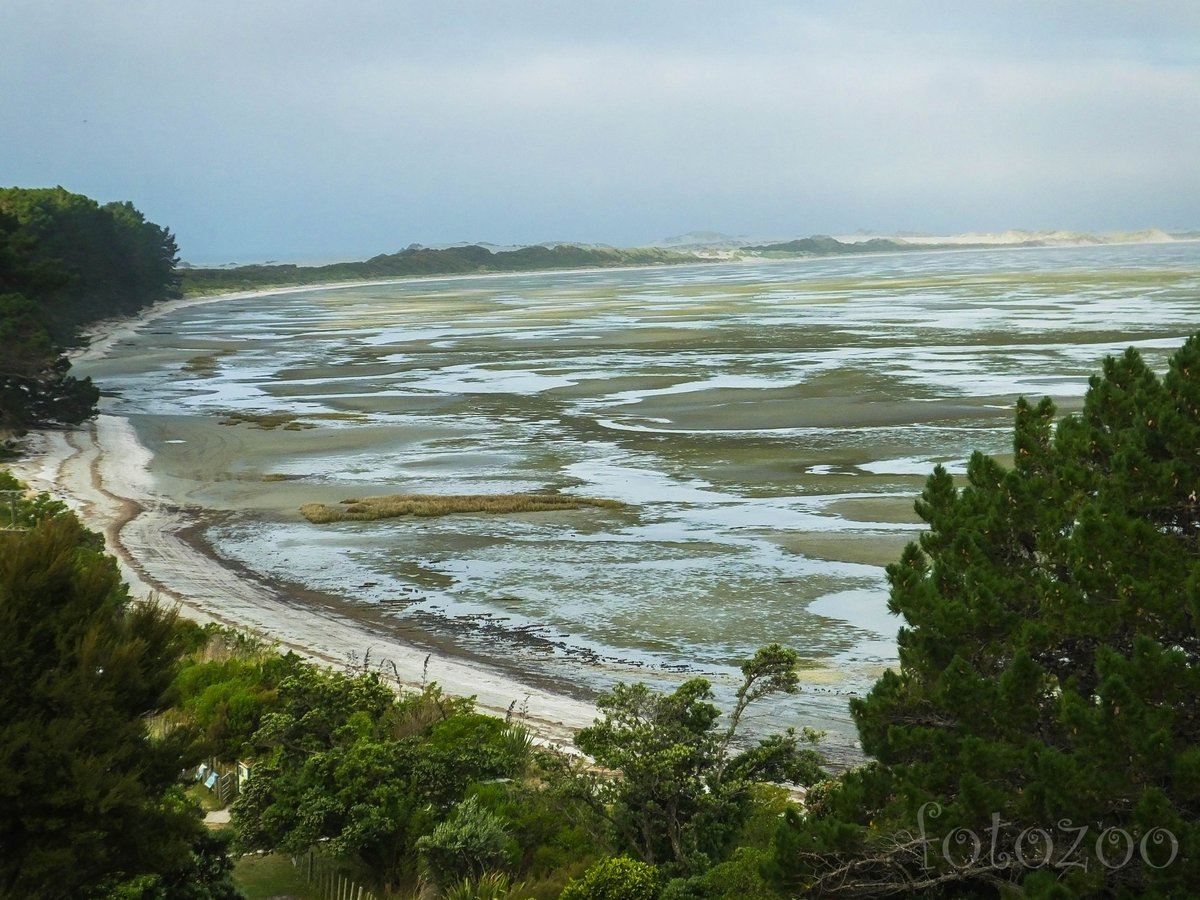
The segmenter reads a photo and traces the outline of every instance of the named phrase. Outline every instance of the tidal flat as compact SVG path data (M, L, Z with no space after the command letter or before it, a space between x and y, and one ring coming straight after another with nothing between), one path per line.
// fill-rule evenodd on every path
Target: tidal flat
M105 389L105 412L127 418L148 450L154 491L207 523L202 536L217 555L265 577L338 597L550 683L585 693L625 677L667 685L696 672L728 686L740 659L772 640L796 647L804 661L807 690L766 714L759 724L808 724L829 730L835 746L853 744L845 702L895 661L896 619L887 614L884 567L920 530L911 504L936 463L960 474L972 450L1007 455L1015 398L1051 396L1063 413L1076 409L1102 358L1133 344L1158 368L1200 321L1200 243L945 252L628 270L450 278L286 292L187 307L165 315L78 368ZM299 506L380 494L562 494L621 500L623 507L310 525Z

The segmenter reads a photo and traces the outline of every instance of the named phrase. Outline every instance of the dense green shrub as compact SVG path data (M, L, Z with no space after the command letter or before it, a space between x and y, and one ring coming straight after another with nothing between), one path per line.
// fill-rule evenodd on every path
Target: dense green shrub
M612 849L606 839L604 823L575 792L575 782L560 760L552 754L539 754L534 770L524 778L475 784L469 794L498 816L513 837L517 853L516 867L524 877L535 879L546 877L557 871L576 867L582 860L584 868Z
M223 645L227 638L224 634L204 635L208 643L186 661L175 682L177 716L200 731L205 754L230 762L252 753L252 738L262 723L262 718L277 707L279 682L306 664L292 652L281 656L270 649L224 650Z
M510 867L515 846L501 819L483 807L475 797L470 797L455 807L449 818L439 823L431 833L418 839L417 847L422 856L427 874L435 884L444 885L463 880L477 880L490 871L496 871Z
M659 872L655 866L624 856L607 858L594 865L580 878L569 882L563 891L560 900L658 900L661 892Z
M98 549L99 537L85 530L75 517L44 497L18 502L17 520L29 529L0 533L0 896L25 898L163 896L210 899L233 897L223 845L208 838L196 808L185 800L178 783L180 770L197 764L198 752L185 728L151 738L146 717L169 706L172 684L185 643L175 615L151 603L132 603L114 560Z
M764 867L768 867L771 861L771 850L740 847L727 860L714 866L702 874L686 878L676 878L667 883L662 892L660 900L782 900L785 896L763 873Z
M597 704L606 717L577 733L576 744L604 767L618 774L590 778L591 796L596 812L609 820L622 847L648 863L669 866L673 875L695 874L726 858L754 807L754 791L760 783L788 781L806 785L823 776L821 755L811 747L821 736L808 728L798 735L793 729L763 739L738 753L732 747L742 715L751 703L775 693L793 693L797 690L796 653L777 644L762 648L742 665L744 679L725 728L719 727L720 711L714 704L710 683L702 678L690 679L670 694L656 693L643 684L619 685L601 695Z
M475 782L511 776L524 770L528 760L519 755L524 744L512 740L509 726L503 720L473 712L473 700L446 698L435 685L398 695L377 673L338 673L305 666L279 681L277 709L265 715L253 741L262 752L253 775L232 810L238 850L278 850L299 856L320 843L328 852L353 860L367 869L382 888L413 880L419 867L418 841L447 818Z

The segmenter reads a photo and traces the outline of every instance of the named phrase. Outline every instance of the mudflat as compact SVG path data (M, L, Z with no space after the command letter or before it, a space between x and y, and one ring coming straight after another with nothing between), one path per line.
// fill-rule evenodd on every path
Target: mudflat
M1182 341L1200 311L1200 245L916 254L898 257L452 279L267 293L157 310L141 323L124 323L78 366L106 391L98 441L122 424L130 431L112 446L129 469L101 482L129 517L120 534L149 574L155 537L134 553L136 529L168 529L199 554L287 600L291 619L331 616L410 646L421 660L425 648L549 692L583 697L617 679L643 678L664 687L701 673L727 694L739 661L765 642L781 641L800 651L810 689L766 714L762 724L814 724L853 752L846 701L895 661L895 619L887 615L884 569L920 531L912 503L935 463L961 475L972 450L1006 455L1015 397L1050 395L1064 412L1075 408L1099 359L1133 342L1153 365ZM336 508L349 498L428 495L552 495L620 500L622 507L308 523L299 508L309 502ZM265 630L292 623L245 615Z

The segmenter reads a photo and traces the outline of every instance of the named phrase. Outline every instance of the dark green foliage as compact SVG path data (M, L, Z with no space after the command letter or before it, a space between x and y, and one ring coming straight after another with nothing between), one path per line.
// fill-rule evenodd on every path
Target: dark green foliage
M764 877L763 870L771 863L769 850L746 847L738 847L728 860L713 867L702 874L684 878L677 878L667 883L662 892L661 900L783 900L784 896Z
M18 432L39 425L60 425L79 424L94 415L100 392L88 378L78 379L66 374L69 369L67 357L52 354L44 360L45 365L28 374L11 370L0 372L0 430ZM29 340L28 346L37 346L37 336L26 335L14 340Z
M204 634L205 645L186 661L176 680L175 687L177 698L175 714L199 731L205 754L230 762L251 754L253 737L261 726L263 717L278 707L279 682L307 665L293 653L283 655L261 648L238 649L230 646L231 636L224 634Z
M15 478L7 470L0 470L0 491L21 491L22 493L11 502L0 502L0 527L16 526L22 528L30 528L42 521L70 514L65 504L52 498L45 492L34 495L27 492L24 483ZM103 550L103 540L100 535L84 530L79 537L81 545L93 550Z
M542 753L537 756L534 769L527 777L474 785L469 795L499 817L513 838L517 856L516 869L528 878L545 878L558 871L592 861L609 849L604 837L602 823L587 804L575 794L565 759L555 753Z
M726 730L718 729L719 714L707 679L690 679L669 695L659 694L642 684L618 685L597 701L606 718L576 734L576 744L603 766L614 771L613 777L592 779L592 795L599 809L611 820L622 846L647 863L671 865L680 874L690 874L725 858L752 808L752 788L762 781L807 784L821 777L821 756L801 743L816 743L820 736L810 731L772 736L739 753L731 752L737 727L747 705L772 693L796 691L796 653L774 644L761 650L743 665L744 680Z
M66 375L69 364L56 348L49 331L47 306L42 302L68 282L64 271L50 260L39 258L32 235L22 230L16 219L0 211L0 349L0 430L17 430L39 422L77 422L88 416L99 395L89 380L78 381Z
M69 364L61 349L79 343L79 329L101 318L132 313L157 300L179 294L175 273L176 247L170 232L148 221L128 202L101 206L91 199L59 189L0 188L0 383L0 430L18 430L41 424L75 424L93 415L99 392L88 379L78 380L68 375Z
M181 649L176 617L151 604L131 604L112 559L96 549L97 538L46 498L22 502L17 518L34 524L30 530L0 534L0 896L37 898L98 897L114 891L127 897L175 882L186 872L194 872L206 850L196 812L173 787L182 768L196 761L185 730L154 740L149 739L144 718L165 708ZM193 897L210 895L171 891L146 896ZM206 862L203 870L220 882L220 875Z
M89 198L57 187L48 189L0 188L0 212L16 222L25 267L42 273L35 287L27 274L17 289L43 304L50 333L56 343L70 345L80 327L101 318L129 314L166 297L178 296L178 280L175 274L177 247L170 231L150 222L128 202L102 205Z
M560 900L657 900L661 892L661 882L657 868L653 865L626 857L609 857L597 863L580 878L569 882L561 894Z
M214 832L203 828L194 840L189 865L167 877L155 876L144 878L130 889L113 891L105 900L115 900L126 895L132 900L244 900L244 896L234 883L232 876L234 864L228 853L231 836L226 832Z
M526 743L513 740L505 721L473 712L471 699L446 699L436 687L398 696L376 673L350 675L303 667L279 682L277 709L265 715L253 742L265 752L233 810L238 847L243 850L277 850L299 855L320 843L333 854L358 860L383 885L395 884L416 873L418 839L447 817L474 782L517 774L525 766Z
M916 508L931 529L890 568L891 609L906 620L899 636L900 671L885 674L867 697L851 704L865 748L880 764L853 774L823 796L819 811L794 829L784 861L800 883L825 885L831 872L871 886L944 883L948 891L996 891L1001 883L1020 882L1031 896L1049 896L1064 886L1075 894L1168 897L1189 894L1200 882L1200 500L1200 339L1193 338L1174 356L1164 379L1149 371L1135 350L1105 362L1102 376L1093 377L1082 412L1052 428L1053 405L1018 403L1011 471L979 453L970 460L966 486L959 490L941 468L932 475ZM998 847L1010 851L1023 828L1048 828L1060 852L1037 877L1009 853L954 867L941 858L940 840L956 828L968 828L989 843L994 814L999 816ZM1121 828L1137 842L1157 828L1168 829L1179 846L1178 858L1162 870L1146 864L1137 850L1128 864L1111 868L1098 859L1095 840L1104 828ZM919 810L926 801L938 801L937 819L927 823L938 847L931 855L915 840ZM1064 831L1068 827L1091 829L1071 860L1088 865L1060 865L1074 834Z

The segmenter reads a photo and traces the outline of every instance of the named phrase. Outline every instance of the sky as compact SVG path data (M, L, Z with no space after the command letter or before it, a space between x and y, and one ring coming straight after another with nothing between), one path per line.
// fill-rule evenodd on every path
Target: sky
M1200 3L1115 0L876 0L610 0L485 0L0 0L0 186L62 186L102 201L127 200L176 234L184 259L199 263L356 259L420 244L485 241L503 245L565 241L633 246L700 229L767 239L832 234L1065 229L1099 231L1200 228Z

